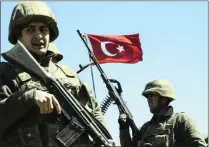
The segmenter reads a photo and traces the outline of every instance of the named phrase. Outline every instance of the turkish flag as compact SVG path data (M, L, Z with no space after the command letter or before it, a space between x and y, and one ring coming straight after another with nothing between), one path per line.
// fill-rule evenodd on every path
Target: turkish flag
M87 34L89 39L92 46L93 52L99 63L127 63L132 64L142 61L142 56L143 54L140 41L139 38L139 34L123 35L99 35Z

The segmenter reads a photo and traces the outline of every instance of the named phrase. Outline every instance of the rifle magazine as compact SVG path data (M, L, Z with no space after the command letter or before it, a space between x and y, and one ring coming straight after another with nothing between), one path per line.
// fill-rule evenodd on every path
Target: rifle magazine
M84 127L80 124L76 118L74 117L68 125L56 136L56 139L60 141L65 147L68 147L77 140L80 136L80 135L84 133L85 131Z

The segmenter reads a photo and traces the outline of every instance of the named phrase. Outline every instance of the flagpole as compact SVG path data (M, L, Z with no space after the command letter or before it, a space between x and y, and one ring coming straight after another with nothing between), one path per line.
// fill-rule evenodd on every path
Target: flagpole
M91 70L91 74L93 87L94 93L95 99L96 97L96 92L94 78L93 70L92 66L90 66ZM86 34L83 34L83 38L84 38L87 44L88 44L88 42ZM91 59L89 55L89 60L91 64Z

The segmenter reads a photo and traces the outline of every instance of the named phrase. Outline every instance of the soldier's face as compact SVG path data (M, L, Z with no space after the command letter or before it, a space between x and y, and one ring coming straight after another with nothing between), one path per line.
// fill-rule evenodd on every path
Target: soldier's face
M150 112L153 113L158 109L159 103L159 99L160 97L158 95L150 94L147 96L147 100L149 108L150 108Z
M29 51L39 56L44 56L48 48L49 43L50 39L50 33L49 29L44 23L40 22L35 22L28 24L23 30L22 28L20 39L19 39L25 46Z

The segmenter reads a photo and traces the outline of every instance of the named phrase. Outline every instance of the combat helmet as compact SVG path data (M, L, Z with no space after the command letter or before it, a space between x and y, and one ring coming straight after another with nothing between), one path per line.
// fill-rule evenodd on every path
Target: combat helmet
M19 36L21 31L24 27L26 25L32 22L33 21L46 23L45 24L49 27L50 31L50 40L51 42L55 40L58 37L59 33L59 32L56 19L55 16L49 7L44 3L40 1L25 1L16 5L13 10L10 21L9 28L9 34L8 39L10 43L15 44L17 43L18 36Z
M176 98L174 88L172 84L167 80L161 79L156 79L158 80L153 80L147 83L147 85L145 87L144 91L142 93L143 96L147 97L149 93L150 94L157 94L163 97L169 98L171 100L175 100Z

